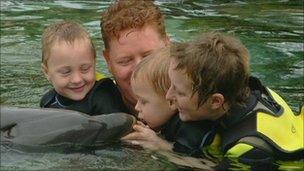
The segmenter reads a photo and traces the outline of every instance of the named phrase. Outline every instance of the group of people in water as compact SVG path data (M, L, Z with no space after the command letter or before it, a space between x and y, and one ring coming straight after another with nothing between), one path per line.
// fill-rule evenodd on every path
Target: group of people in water
M272 90L262 85L259 79L250 75L249 52L239 39L232 36L217 32L205 33L190 41L179 43L172 42L166 32L164 17L159 8L153 1L140 0L118 0L109 6L101 15L101 31L104 44L103 56L107 64L109 71L113 76L114 80L96 75L96 51L88 33L80 24L69 21L65 21L53 24L46 28L42 37L42 61L41 68L48 81L53 85L53 89L46 93L41 99L40 106L44 108L58 108L74 110L91 115L99 115L117 112L124 112L135 116L138 120L133 126L133 132L122 137L122 141L143 147L152 150L161 150L177 152L197 157L220 158L228 164L231 158L236 158L241 162L246 164L263 166L263 164L279 160L303 158L303 113L294 114L285 101Z

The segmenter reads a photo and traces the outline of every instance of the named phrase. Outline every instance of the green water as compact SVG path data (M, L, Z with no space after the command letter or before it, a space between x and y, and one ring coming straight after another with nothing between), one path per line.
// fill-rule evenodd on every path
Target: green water
M304 66L304 49L303 40L304 32L303 1L274 0L270 1L264 0L253 1L211 0L158 0L156 2L165 14L167 30L173 41L182 41L189 40L197 35L206 31L215 30L232 33L240 37L251 53L251 67L252 75L259 77L263 83L275 90L285 98L296 113L300 104L304 104ZM46 0L42 1L28 0L1 0L1 30L0 77L1 105L32 107L38 107L41 95L51 87L40 70L41 54L41 36L43 29L51 23L65 19L77 21L83 24L88 30L93 38L97 50L98 60L98 70L104 74L109 75L104 61L101 55L103 44L100 33L99 21L101 12L108 6L111 1L98 0L68 0L56 1ZM99 150L94 154L60 154L54 153L46 154L42 153L34 154L25 153L1 147L1 170L12 168L18 170L65 169L90 169L163 170L174 169L178 166L164 160L153 159L155 154L146 151L121 147L111 147ZM303 162L290 162L282 166L285 170L303 169Z

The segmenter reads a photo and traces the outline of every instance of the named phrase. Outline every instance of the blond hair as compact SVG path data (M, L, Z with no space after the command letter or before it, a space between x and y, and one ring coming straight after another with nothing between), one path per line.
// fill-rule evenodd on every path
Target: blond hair
M96 53L94 45L90 38L90 36L88 32L79 24L75 22L69 21L63 21L51 25L46 28L42 36L42 63L46 65L47 65L47 61L50 55L52 46L56 43L63 41L68 43L73 44L75 40L83 39L89 41L91 45L91 49L93 53L95 58L96 58Z
M170 50L168 46L157 51L146 57L138 64L133 72L131 79L132 81L139 82L145 81L152 86L153 90L159 95L164 97L170 86L170 80L168 75L168 71L170 62Z
M180 70L184 70L187 75L192 79L192 93L198 92L198 104L201 105L214 93L220 93L224 95L225 101L232 105L236 103L243 104L249 95L249 91L248 84L250 72L249 63L249 53L247 49L239 40L234 37L215 32L211 32L203 35L196 39L190 42L177 45L172 48L171 55L178 63L177 67L174 69Z
M160 37L164 39L166 36L165 28L164 17L159 8L154 4L152 0L118 0L110 6L102 13L101 18L101 22L100 24L102 37L107 50L109 47L109 41L114 38L119 39L119 33L124 30L129 29L140 29L147 25L151 25L154 26Z

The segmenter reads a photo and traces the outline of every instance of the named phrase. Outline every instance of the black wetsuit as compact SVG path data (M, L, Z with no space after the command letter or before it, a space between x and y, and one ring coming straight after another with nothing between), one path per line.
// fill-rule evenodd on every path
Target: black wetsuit
M178 114L175 114L166 124L162 130L162 134L165 138L168 141L173 142L173 151L197 157L200 156L202 152L200 146L201 148L201 143L206 134L213 128L215 122L206 120L201 121L197 121L185 122L181 121Z
M282 136L296 133L294 124L296 124L295 119L300 119L300 117L297 118L293 117L294 113L285 112L288 106L282 107L283 103L279 104L274 93L271 93L270 90L263 86L257 78L250 77L249 86L251 90L251 95L243 106L232 106L230 110L230 114L227 114L215 121L182 122L176 114L166 125L164 129L163 134L167 140L173 142L173 151L180 152L195 156L213 156L212 151L208 152L208 146L212 144L219 144L218 151L225 157L220 162L216 169L221 170L228 170L231 166L237 162L251 166L250 170L266 170L277 169L277 165L273 162L276 160L295 160L303 159L303 146L297 150L291 151L284 149L275 141L258 131L258 124L263 124L263 122L258 122L257 112L274 117L272 124L275 124L275 118L279 118L284 113L286 120L286 124L281 126L283 130L273 131L275 133L281 132ZM239 148L231 154L238 153L237 158L229 158L229 155L225 155L228 151L235 147ZM251 147L247 148L237 147L240 144L244 144ZM220 138L216 139L217 134ZM300 132L300 129L296 131ZM294 142L296 140L290 140ZM264 123L269 124L264 121Z
M109 114L110 113L121 112L130 113L126 107L123 102L121 95L117 87L110 78L105 78L98 81L96 81L94 86L89 92L83 100L77 101L72 100L64 97L60 95L53 89L47 92L42 98L40 102L40 107L47 108L57 108L73 110L85 113L89 115Z

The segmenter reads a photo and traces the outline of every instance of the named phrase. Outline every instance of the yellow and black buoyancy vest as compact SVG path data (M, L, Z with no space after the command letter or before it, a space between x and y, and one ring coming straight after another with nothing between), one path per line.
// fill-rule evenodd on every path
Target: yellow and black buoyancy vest
M221 139L221 150L226 154L232 154L232 156L237 157L255 147L267 151L272 154L275 158L282 159L302 158L304 153L303 130L303 125L304 117L303 106L301 111L298 115L294 114L285 101L276 93L270 89L263 86L257 78L251 77L250 80L250 86L252 94L245 108L239 107L232 109L229 115L221 121L220 132L219 132Z

